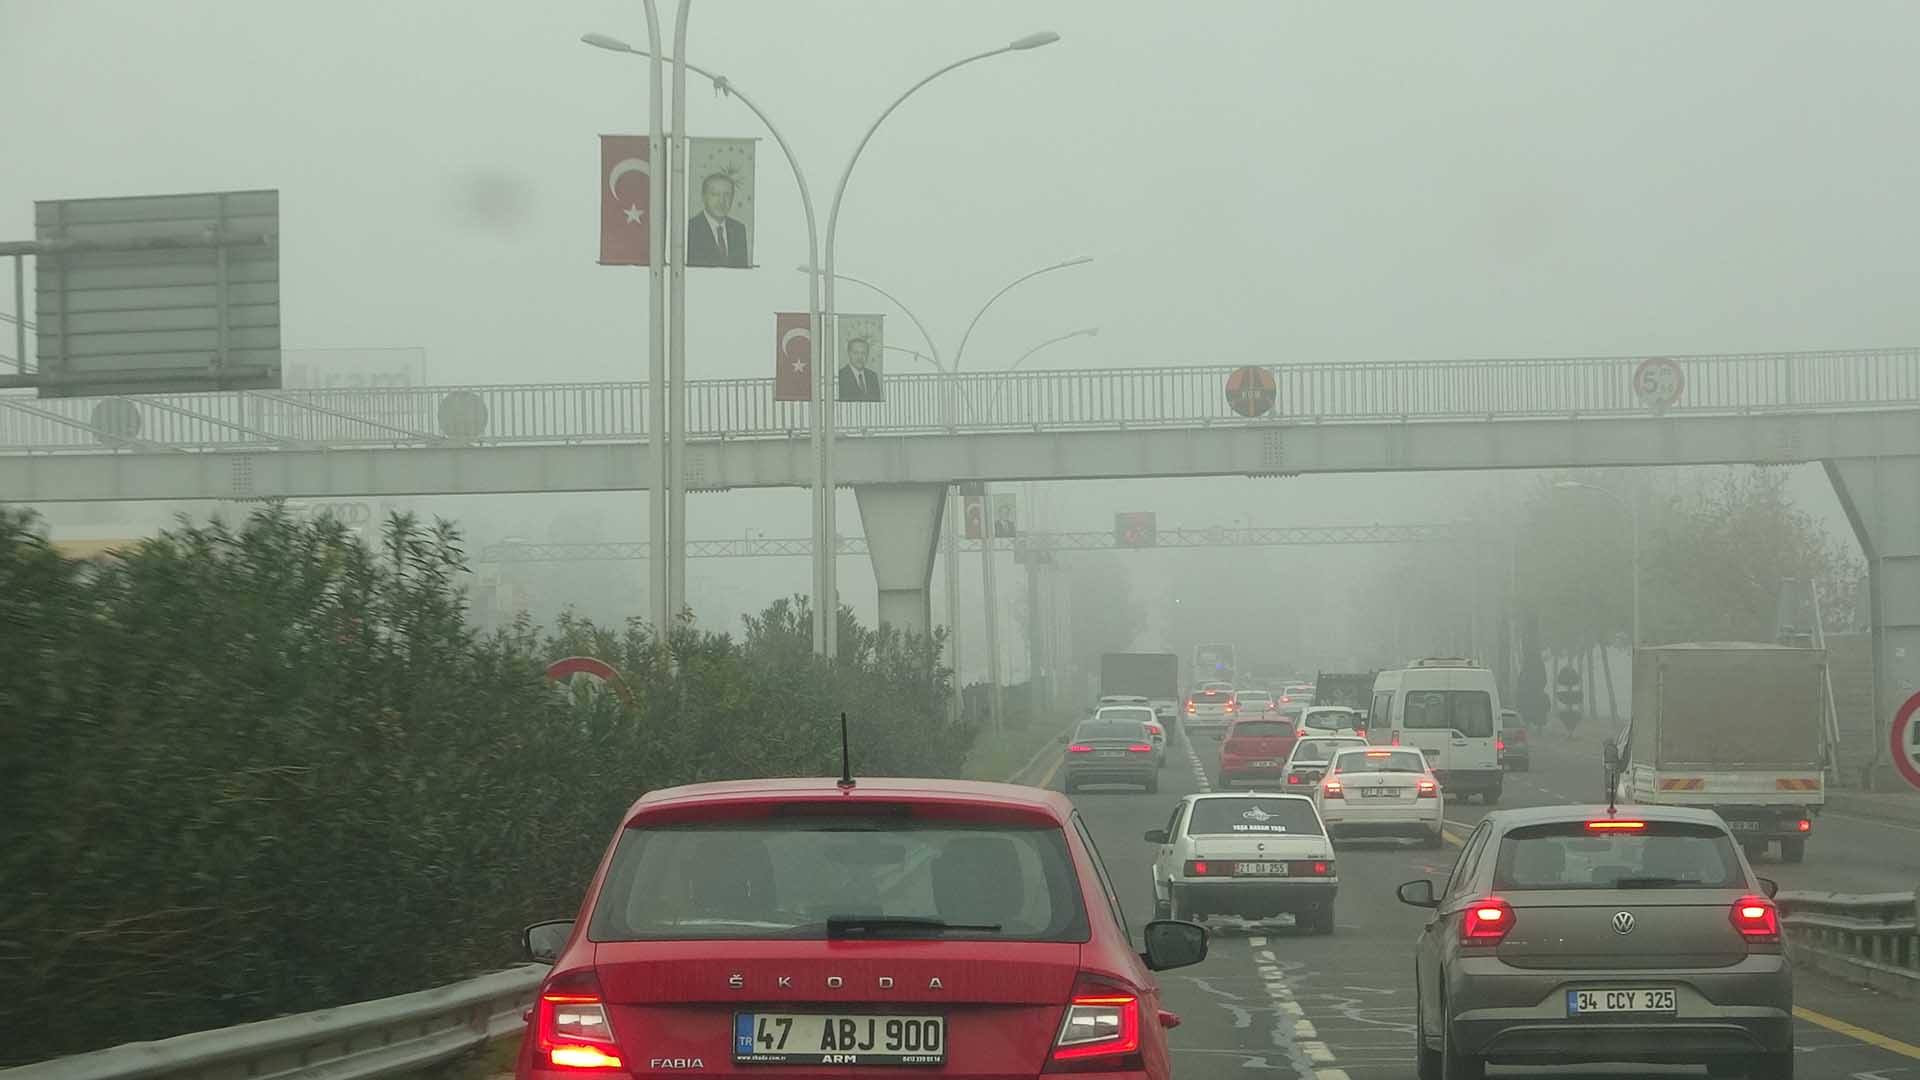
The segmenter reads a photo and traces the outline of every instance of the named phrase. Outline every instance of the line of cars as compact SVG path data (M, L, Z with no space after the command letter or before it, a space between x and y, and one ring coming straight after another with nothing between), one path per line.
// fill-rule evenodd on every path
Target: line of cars
M888 1076L918 1070L1011 1077L1076 1072L1154 1080L1172 1075L1167 1033L1180 1019L1166 1010L1154 973L1203 961L1209 942L1203 918L1291 914L1304 933L1333 933L1340 876L1329 834L1357 791L1399 775L1432 780L1424 755L1410 748L1351 745L1349 734L1296 739L1293 767L1344 788L1340 801L1288 792L1213 792L1182 797L1165 826L1151 831L1154 916L1136 941L1086 823L1066 796L1031 788L930 779L793 778L730 781L648 792L623 815L575 917L533 924L523 936L530 957L551 965L528 1013L515 1070L517 1080L838 1070ZM1707 1065L1709 1076L1793 1077L1792 977L1770 881L1756 876L1723 819L1705 808L1557 806L1489 812L1472 830L1444 884L1421 878L1399 886L1400 901L1430 913L1413 951L1415 1069L1420 1080L1480 1080L1487 1066L1630 1062Z
M1118 784L1136 786L1148 793L1157 793L1159 773L1165 766L1167 755L1167 729L1147 697L1128 695L1107 695L1061 740L1067 745L1062 769L1063 789L1070 794L1089 784Z

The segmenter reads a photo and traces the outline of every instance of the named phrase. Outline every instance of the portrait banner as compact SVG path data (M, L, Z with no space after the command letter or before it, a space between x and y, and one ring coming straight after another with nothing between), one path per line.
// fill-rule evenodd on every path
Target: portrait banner
M751 268L755 205L754 162L756 139L688 138L687 161L679 179L686 185L690 217L687 226L685 264L689 267Z
M884 400L883 343L883 318L879 315L840 314L837 318L836 348L839 354L836 373L837 399L843 401L878 402Z
M983 505L984 499L982 495L972 494L963 497L964 522L964 534L966 539L979 540L985 538L985 517Z
M994 518L993 531L996 538L1011 537L1018 536L1016 510L1016 495L1009 493L992 495Z

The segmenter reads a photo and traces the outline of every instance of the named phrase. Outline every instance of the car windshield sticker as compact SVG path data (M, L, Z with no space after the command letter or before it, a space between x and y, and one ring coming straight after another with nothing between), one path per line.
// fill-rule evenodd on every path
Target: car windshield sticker
M1254 824L1236 824L1230 827L1235 832L1251 832L1284 833L1288 831L1284 825L1272 823L1276 816L1255 804L1241 814L1242 818Z

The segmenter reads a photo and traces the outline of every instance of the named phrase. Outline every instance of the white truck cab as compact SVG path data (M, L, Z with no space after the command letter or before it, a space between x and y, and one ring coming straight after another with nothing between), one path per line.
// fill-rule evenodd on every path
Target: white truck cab
M1373 745L1414 746L1422 751L1448 796L1462 801L1477 793L1488 806L1500 799L1505 774L1498 760L1498 719L1501 707L1496 680L1492 672L1474 660L1462 658L1422 658L1401 669L1379 671L1375 679L1366 733Z

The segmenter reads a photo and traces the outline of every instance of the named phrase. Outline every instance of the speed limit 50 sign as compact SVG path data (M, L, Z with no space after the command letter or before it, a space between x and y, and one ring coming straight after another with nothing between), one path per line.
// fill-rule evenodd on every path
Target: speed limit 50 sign
M1920 714L1920 693L1916 693L1903 704L1896 714L1890 730L1890 755L1895 766L1907 781L1916 788L1920 788L1920 724L1916 724L1916 714Z

